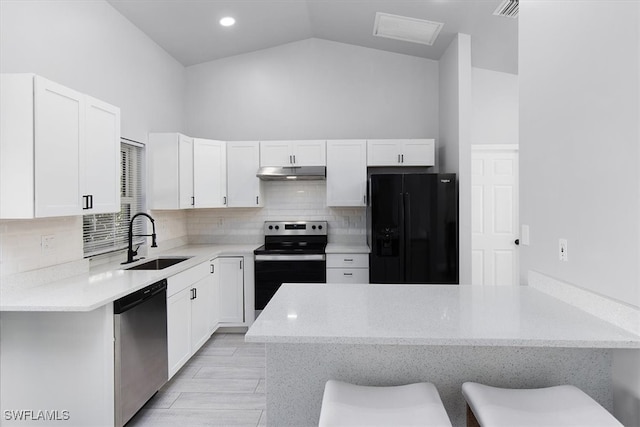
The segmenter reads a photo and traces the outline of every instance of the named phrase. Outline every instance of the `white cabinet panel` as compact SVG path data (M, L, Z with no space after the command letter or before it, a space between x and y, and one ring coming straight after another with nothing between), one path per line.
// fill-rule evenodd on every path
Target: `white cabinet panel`
M243 257L219 257L214 260L214 274L219 282L219 307L220 323L240 323L244 322L244 290Z
M402 148L401 158L403 166L431 166L435 165L435 154L434 139L412 139L403 141Z
M327 254L327 268L368 268L369 258L368 254L358 254L347 253L343 254Z
M292 141L293 151L293 166L326 166L326 141L322 140L309 140L305 141Z
M200 139L194 139L193 154L194 163L193 172L194 192L195 202L194 206L198 208L206 208L225 207L227 202L227 177L226 146L225 142L219 141Z
M200 348L209 338L212 332L210 318L210 310L211 294L213 287L213 277L207 276L202 279L191 286L190 292L191 304L191 353L197 352Z
M84 111L84 98L82 94L47 80L35 77L35 86L35 217L43 217L77 215L82 211L80 183L80 165L83 153L84 125L83 119Z
M119 211L119 164L120 116L119 109L103 102L32 74L1 74L0 79L0 107L1 111L0 142L0 218L29 218L76 215ZM92 197L82 197L86 194Z
M232 142L227 142L227 185L228 207L263 207L262 184L263 181L256 177L256 173L260 166L260 143L257 141L236 141Z
M327 270L327 283L368 283L369 279L368 268L332 268Z
M367 150L367 166L398 166L401 164L400 160L401 142L398 140L369 140Z
M167 324L169 379L188 361L191 355L191 288L186 288L167 299Z
M193 148L194 143L193 139L182 135L178 135L178 165L179 207L182 209L192 207L194 206L194 171Z
M361 207L366 205L367 153L366 140L329 140L326 145L327 169L327 206L346 206Z
M435 166L435 141L431 139L385 139L383 140L368 140L367 166Z
M292 166L293 163L291 141L260 141L260 166Z
M299 141L260 141L260 166L292 167L297 166L326 166L326 140L301 140Z
M84 183L83 196L89 198L85 203L85 213L92 214L115 212L120 210L120 114L120 109L96 99L86 96L86 127L83 169Z
M337 253L333 254L327 254L327 265L326 276L327 283L369 283L369 255L365 253Z

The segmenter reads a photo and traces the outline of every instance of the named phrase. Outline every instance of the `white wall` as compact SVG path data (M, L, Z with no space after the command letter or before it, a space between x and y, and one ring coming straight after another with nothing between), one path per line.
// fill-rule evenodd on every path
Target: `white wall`
M273 48L201 64L187 68L187 89L185 115L186 132L191 135L228 140L379 138L438 137L438 61L397 54L317 39L309 39Z
M520 147L521 223L530 225L531 246L520 246L522 279L526 284L526 273L533 270L637 308L640 304L640 2L627 2L525 1L520 3L519 26ZM640 351L619 352L614 353L614 414L627 426L640 426ZM568 239L568 262L558 261L558 238Z
M182 113L185 78L185 69L103 0L83 1L19 1L1 0L0 5L0 72L31 72L120 107L122 116L122 135L146 143L148 131L176 131L182 129ZM2 276L74 260L82 257L81 218L45 219L29 221L0 221L1 258ZM40 250L40 235L56 235L56 254L43 256Z
M465 284L471 283L471 147L472 94L471 67L471 39L469 35L459 33L444 53L439 62L439 104L440 112L439 121L440 125L439 142L437 149L437 164L440 172L456 173L458 177L459 209L459 282Z
M473 105L471 138L473 144L518 144L519 138L519 129L518 125L519 119L518 76L512 74L488 70L474 67L472 71L472 99Z

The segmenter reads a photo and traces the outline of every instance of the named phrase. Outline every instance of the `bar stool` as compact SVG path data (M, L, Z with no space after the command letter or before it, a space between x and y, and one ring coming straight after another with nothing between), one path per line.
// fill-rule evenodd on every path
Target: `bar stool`
M325 386L319 423L319 427L374 426L415 426L452 427L437 390L432 383L417 383L399 386L380 387L370 386L361 386L334 380L328 380Z
M621 423L616 420L610 413L584 392L575 386L565 385L534 389L511 389L494 387L472 382L467 382L462 385L462 392L467 402L467 427L541 427L577 427L622 427Z

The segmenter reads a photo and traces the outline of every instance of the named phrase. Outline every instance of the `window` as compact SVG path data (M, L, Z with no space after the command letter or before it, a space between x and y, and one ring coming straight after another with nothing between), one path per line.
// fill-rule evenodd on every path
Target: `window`
M144 189L143 185L144 167L143 161L144 155L144 145L122 138L121 143L121 181L120 185L121 195L121 210L117 213L83 215L83 230L84 258L89 257L126 248L128 244L128 229L131 216L138 212L144 211ZM135 221L133 230L134 234L145 234L145 221ZM144 237L139 237L134 240L135 245L144 243Z

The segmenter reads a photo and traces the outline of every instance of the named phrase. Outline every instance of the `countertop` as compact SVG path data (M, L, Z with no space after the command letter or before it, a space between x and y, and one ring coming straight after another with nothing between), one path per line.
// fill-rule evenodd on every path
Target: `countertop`
M564 302L527 286L511 287L491 287L444 285L306 284L284 284L276 293L246 334L246 341L270 343L409 345L551 347L600 348L640 348L640 336L630 333Z
M347 253L355 253L370 254L370 248L365 244L356 244L334 243L328 243L325 250L326 254Z
M230 255L253 255L253 251L258 245L188 245L157 253L159 257L188 256L192 258L162 270L151 271L122 269L147 261L143 260L124 266L116 262L97 266L87 273L33 287L11 286L5 283L0 290L0 311L51 311L82 312L91 311L153 283L176 274L219 256Z

